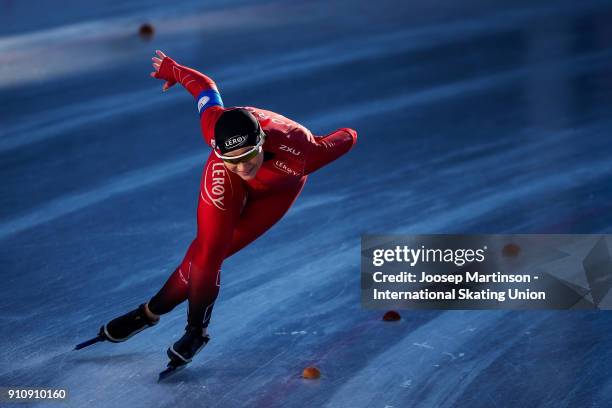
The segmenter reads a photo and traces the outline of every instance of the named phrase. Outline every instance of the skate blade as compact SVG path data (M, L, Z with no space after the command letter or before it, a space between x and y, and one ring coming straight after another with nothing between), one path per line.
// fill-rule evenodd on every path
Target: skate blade
M180 371L185 368L188 364L184 364L176 366L169 363L167 368L159 374L158 381L158 383L161 382L170 377L174 374Z
M74 350L79 350L105 340L106 339L102 336L98 335L98 336L84 342L80 343L75 346Z

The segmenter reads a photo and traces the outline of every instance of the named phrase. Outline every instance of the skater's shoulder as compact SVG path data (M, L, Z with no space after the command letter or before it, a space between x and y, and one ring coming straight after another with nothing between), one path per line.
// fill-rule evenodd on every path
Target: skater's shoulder
M273 111L256 107L248 106L243 106L239 108L248 110L260 123L264 129L267 128L276 128L281 129L285 128L288 129L301 126L299 123L283 115Z

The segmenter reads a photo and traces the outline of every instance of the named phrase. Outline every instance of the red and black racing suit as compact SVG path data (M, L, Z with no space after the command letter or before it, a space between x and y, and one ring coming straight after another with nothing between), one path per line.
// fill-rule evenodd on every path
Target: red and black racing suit
M222 161L211 151L202 176L197 213L197 236L192 242L183 260L161 289L149 302L149 309L156 314L166 313L188 298L188 324L207 328L220 285L220 268L223 261L259 237L281 218L300 194L309 174L338 158L350 150L356 141L357 132L347 128L340 129L322 137L314 137L306 127L276 113L251 107L245 107L257 118L266 136L263 146L264 161L253 180L245 181L236 174L228 171ZM203 137L210 146L214 137L215 123L224 109L215 81L197 71L180 65L166 56L162 62L157 78L180 83L196 98Z

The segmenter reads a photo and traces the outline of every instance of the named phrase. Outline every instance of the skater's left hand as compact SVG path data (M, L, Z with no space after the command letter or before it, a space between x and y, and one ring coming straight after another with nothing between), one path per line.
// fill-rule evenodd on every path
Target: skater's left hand
M162 91L166 91L177 82L172 78L168 78L164 77L160 71L161 66L164 62L168 63L169 62L173 63L174 61L163 53L161 50L156 50L157 57L152 57L152 65L155 71L150 73L151 77L158 79L166 80L162 88Z

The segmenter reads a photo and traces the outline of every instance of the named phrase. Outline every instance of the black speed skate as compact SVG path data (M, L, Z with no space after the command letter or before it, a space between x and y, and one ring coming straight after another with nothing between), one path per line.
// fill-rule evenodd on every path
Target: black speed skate
M117 343L125 341L134 335L147 328L156 325L160 319L151 320L145 313L145 304L141 304L138 308L114 319L104 325L102 325L97 336L85 342L78 344L74 350L78 350L101 341L107 341Z
M167 366L167 369L160 373L159 377L159 381L161 381L180 369L184 368L187 364L191 362L193 358L210 340L210 336L203 334L203 330L201 327L191 326L187 325L185 334L167 350L167 354L170 360Z

